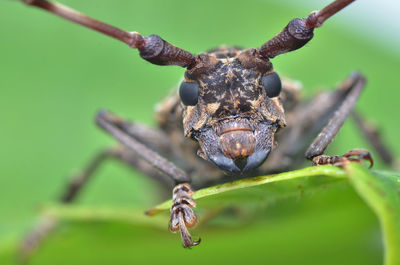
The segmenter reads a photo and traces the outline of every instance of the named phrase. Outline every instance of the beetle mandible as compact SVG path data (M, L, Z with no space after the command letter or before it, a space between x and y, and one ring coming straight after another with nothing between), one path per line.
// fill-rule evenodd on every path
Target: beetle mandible
M313 12L305 18L295 18L280 32L258 48L243 49L229 46L224 46L196 55L175 46L156 35L145 37L137 32L127 32L81 14L60 4L43 0L21 0L26 4L37 7L126 43L130 47L138 50L141 57L151 63L158 65L176 65L186 69L178 92L164 100L159 106L157 113L159 128L153 128L126 121L107 111L100 111L96 117L97 124L121 143L119 147L106 149L95 157L78 180L71 183L62 198L63 204L72 202L95 168L108 158L117 158L165 184L173 184L173 201L169 226L172 231L180 231L184 248L196 245L200 242L193 240L187 228L196 225L197 217L193 209L196 205L191 195L195 189L240 177L249 177L292 169L303 161L303 154L316 165L325 164L341 165L349 161L367 160L373 163L370 155L366 150L354 149L341 156L325 156L324 151L351 112L365 84L365 77L359 73L354 73L341 83L335 91L319 95L306 104L298 99L298 85L286 79L281 79L270 61L276 56L299 49L312 39L316 28L321 27L326 20L355 0L336 0L319 11ZM40 232L30 234L24 244L25 251L29 252L39 240L45 230L52 226L47 224ZM310 140L317 135L308 148L305 139ZM184 137L193 140L187 142Z

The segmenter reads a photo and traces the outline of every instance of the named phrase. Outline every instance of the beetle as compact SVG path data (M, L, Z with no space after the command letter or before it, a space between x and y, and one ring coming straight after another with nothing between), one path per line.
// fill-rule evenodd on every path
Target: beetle
M320 11L314 12L305 18L291 20L281 32L258 48L243 49L235 47L225 46L196 55L170 44L157 35L143 36L136 32L126 32L82 15L59 4L42 0L23 0L27 4L41 8L117 39L138 50L142 58L156 65L175 65L187 68L177 93L166 99L160 104L157 112L159 128L152 128L136 123L129 122L107 111L100 111L96 118L98 125L123 144L117 148L107 149L96 156L81 176L68 187L62 199L63 204L72 202L95 168L108 158L114 157L119 159L161 182L174 184L170 226L171 231L180 231L184 247L190 247L200 243L191 238L187 228L196 224L197 216L193 210L195 203L191 196L194 189L239 177L249 177L292 169L303 161L303 154L316 165L325 164L341 165L349 161L366 159L373 163L368 151L358 149L352 150L342 156L323 156L324 150L336 134L351 111L365 84L365 77L358 73L352 74L333 92L322 94L307 103L299 102L298 84L285 79L281 79L272 66L271 60L278 55L299 49L313 38L314 30L322 25L324 21L355 0L337 0ZM32 233L25 242L25 249L30 249L40 233ZM305 138L311 138L317 133L318 135L308 148Z

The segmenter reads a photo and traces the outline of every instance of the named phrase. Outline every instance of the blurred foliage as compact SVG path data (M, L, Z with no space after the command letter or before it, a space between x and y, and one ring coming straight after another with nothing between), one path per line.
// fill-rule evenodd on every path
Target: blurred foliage
M112 139L98 130L93 122L94 115L99 108L105 107L120 115L148 124L153 124L153 107L181 78L184 70L173 67L157 67L139 59L137 53L115 41L14 1L0 1L0 28L2 32L0 74L0 116L2 123L0 133L0 159L1 163L0 188L0 264L13 263L16 242L34 222L39 204L55 201L69 174L77 170L98 150L113 143ZM363 202L345 182L336 187L303 196L273 203L266 209L264 218L231 227L228 219L200 229L195 233L203 235L203 244L198 248L188 251L181 249L176 235L160 230L127 224L99 221L93 223L70 221L62 225L36 255L33 264L54 264L52 258L57 257L57 264L163 263L168 264L178 261L194 263L313 264L381 264L382 254L378 220ZM85 13L125 29L138 31L146 35L157 33L170 42L195 53L223 44L257 47L280 30L292 17L308 15L309 11L273 1L249 0L244 4L222 1L158 1L154 0L142 1L88 1L66 0L62 2ZM302 81L307 96L324 87L329 89L356 68L367 76L368 84L357 106L364 116L376 123L395 154L399 155L400 143L397 139L400 129L397 116L399 91L398 70L400 59L388 50L347 30L345 22L339 22L339 15L317 30L315 38L304 49L273 59L274 67L282 74ZM149 208L163 200L156 196L158 189L151 181L117 163L111 162L104 165L78 202L81 206ZM371 148L350 121L343 128L328 153L341 154L355 147ZM358 1L342 12L357 12ZM384 168L377 157L377 169Z

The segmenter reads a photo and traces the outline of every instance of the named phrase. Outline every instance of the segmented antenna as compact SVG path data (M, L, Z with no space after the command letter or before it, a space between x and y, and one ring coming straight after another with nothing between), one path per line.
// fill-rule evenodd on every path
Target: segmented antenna
M313 37L314 33L313 34L314 29L320 27L329 18L356 0L336 0L321 10L312 12L307 18L298 18L292 19L286 27L279 33L260 47L258 51L266 59L275 57L275 56L292 51L300 48L310 41Z
M20 0L28 5L40 8L63 18L99 32L106 35L126 43L130 48L138 49L142 58L153 64L160 65L175 65L187 68L192 68L196 63L196 58L194 55L187 51L177 47L164 40L157 35L151 35L147 37L144 37L137 32L128 32L115 27L92 18L78 12L68 7L61 4L44 0Z

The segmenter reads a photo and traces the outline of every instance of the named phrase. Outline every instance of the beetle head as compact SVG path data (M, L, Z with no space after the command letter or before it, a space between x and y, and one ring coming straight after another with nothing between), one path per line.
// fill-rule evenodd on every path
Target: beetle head
M180 95L184 108L183 119L185 135L198 141L200 145L198 154L205 159L210 161L226 172L235 173L248 171L257 167L266 159L271 150L274 140L274 135L278 128L285 126L284 113L278 97L281 87L281 83L279 77L274 71L271 63L260 56L256 49L241 50L227 47L199 55L200 63L185 72L185 77L180 87Z

